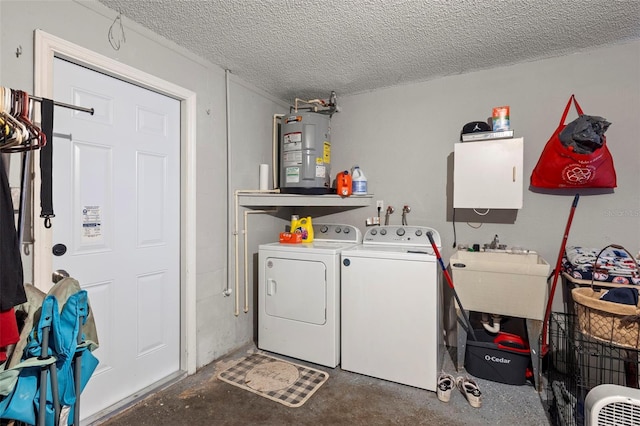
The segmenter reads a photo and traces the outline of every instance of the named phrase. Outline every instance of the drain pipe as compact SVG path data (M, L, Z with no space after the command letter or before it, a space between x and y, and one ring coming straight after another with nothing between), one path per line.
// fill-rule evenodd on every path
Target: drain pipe
M500 330L500 326L501 316L499 315L493 314L491 315L493 319L493 326L489 326L489 314L485 313L482 313L482 317L481 322L484 328L489 332L494 334L499 332Z
M229 70L225 69L225 86L226 96L225 100L226 126L227 172L227 190L226 197L228 201L232 190L231 174L232 166L231 148L230 127L230 107L229 84ZM231 281L231 268L229 268L229 261L227 261L227 284L223 294L226 297L230 296L232 292L230 285ZM229 234L230 224L230 211L227 203L227 230L226 234L227 248L227 259L229 258L230 238Z
M234 225L233 229L234 241L234 260L235 264L234 273L234 281L235 301L235 306L234 315L238 316L240 312L239 305L240 305L239 294L239 244L238 239L239 231L238 226L239 194L275 193L279 193L280 189L276 189L272 190L238 190L234 191ZM246 252L247 231L246 218L245 220L245 227L243 231L245 238L245 254ZM271 210L256 210L256 212L271 212ZM251 211L245 211L245 219L247 214ZM249 285L245 282L245 288ZM245 301L248 296L245 295ZM245 256L245 263L247 261Z
M230 71L225 69L225 92L226 98L225 102L226 114L226 135L227 157L227 199L233 191L234 195L234 223L233 227L234 245L234 277L228 261L227 276L227 283L226 287L223 291L223 296L228 297L235 291L235 315L239 316L239 274L238 257L239 253L238 242L238 212L239 208L238 195L242 193L246 194L257 193L280 193L279 189L267 190L232 190L232 184L230 174L232 167L231 123L230 114ZM285 115L283 114L275 114L273 120L273 146L272 150L273 188L277 188L277 169L276 171L278 145L276 120ZM231 220L229 208L227 211L227 229L229 229ZM227 252L229 252L230 244L230 237L227 232ZM231 281L234 281L234 289L231 288ZM245 239L246 237L246 224L245 226Z
M234 289L232 290L230 284L232 282L231 273L231 268L228 268L227 288L223 292L224 296L228 296L235 291L235 304L234 315L238 317L240 313L239 276L239 232L238 224L239 194L279 193L277 175L278 177L277 166L278 145L277 130L277 120L284 116L284 114L274 114L273 118L272 141L272 156L273 172L272 176L274 189L268 190L236 190L233 192L234 196L234 222L233 226L234 248ZM249 309L248 290L248 250L247 246L248 236L248 214L255 213L270 213L278 210L253 210L244 212L244 227L243 231L244 241L244 261L245 297L244 312L247 313ZM229 154L231 151L231 146L228 129L227 134L228 139L227 144ZM229 130L230 125L229 114L227 113L227 127ZM228 170L231 170L232 165L229 159L228 164ZM231 194L231 186L227 189ZM227 112L230 109L227 104Z
M251 214L260 214L273 213L277 211L277 209L271 209L267 210L244 210L244 222L243 226L244 242L244 313L249 313L249 286L248 255L248 216ZM236 296L238 293L236 291Z
M273 190L237 190L233 191L234 203L234 209L233 213L234 217L233 231L234 243L234 278L231 277L231 268L228 266L227 283L226 289L223 292L224 297L229 297L235 291L235 304L234 315L238 317L240 312L239 287L239 243L238 239L239 235L238 222L239 198L239 194L279 193L278 184L278 163L277 159L278 153L277 120L284 116L284 114L274 114L273 118L272 141L272 170ZM229 70L225 70L226 100L227 174L227 194L232 194L232 189L231 180L229 176L232 169L231 153L230 110L229 81ZM275 210L253 210L244 212L244 258L245 280L245 300L244 313L248 312L249 308L248 291L248 250L247 246L248 236L248 214L257 213L269 213L277 211ZM229 210L227 211L227 224L230 225ZM229 249L230 243L228 233L227 236L227 248ZM234 283L234 287L232 291L231 285L232 279Z

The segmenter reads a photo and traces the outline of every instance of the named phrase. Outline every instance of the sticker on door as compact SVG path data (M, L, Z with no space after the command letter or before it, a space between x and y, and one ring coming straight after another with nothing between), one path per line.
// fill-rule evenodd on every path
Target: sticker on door
M84 206L82 213L82 242L86 243L91 242L91 243L102 242L103 238L101 227L101 211L100 206Z

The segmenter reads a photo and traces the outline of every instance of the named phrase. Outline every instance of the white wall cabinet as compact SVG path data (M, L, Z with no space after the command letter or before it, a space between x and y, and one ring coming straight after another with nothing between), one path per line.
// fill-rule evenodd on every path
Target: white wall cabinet
M454 145L454 193L453 208L498 209L521 209L523 204L523 138L506 139L472 142L461 142Z

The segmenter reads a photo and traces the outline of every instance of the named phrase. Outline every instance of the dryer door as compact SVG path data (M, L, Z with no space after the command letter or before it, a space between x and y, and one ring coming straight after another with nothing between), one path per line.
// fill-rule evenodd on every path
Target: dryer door
M265 310L267 315L320 325L326 324L326 267L324 263L319 261L300 260L272 257L267 257L265 265L265 278L263 282L265 298Z

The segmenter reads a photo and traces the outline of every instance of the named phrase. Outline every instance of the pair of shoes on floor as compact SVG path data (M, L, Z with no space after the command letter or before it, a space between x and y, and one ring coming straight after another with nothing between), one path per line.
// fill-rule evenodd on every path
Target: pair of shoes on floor
M437 389L436 393L439 400L445 402L449 402L451 396L451 392L454 386L457 387L467 400L472 407L477 408L481 407L481 400L482 394L476 382L467 377L459 377L455 378L448 373L442 372L438 378Z
M482 394L477 383L473 380L468 377L458 377L456 380L456 386L465 397L471 406L475 408L480 408L482 404L482 399L481 401Z
M449 402L452 390L456 383L456 379L451 375L442 371L438 379L437 385L437 389L436 393L439 400L445 402Z

